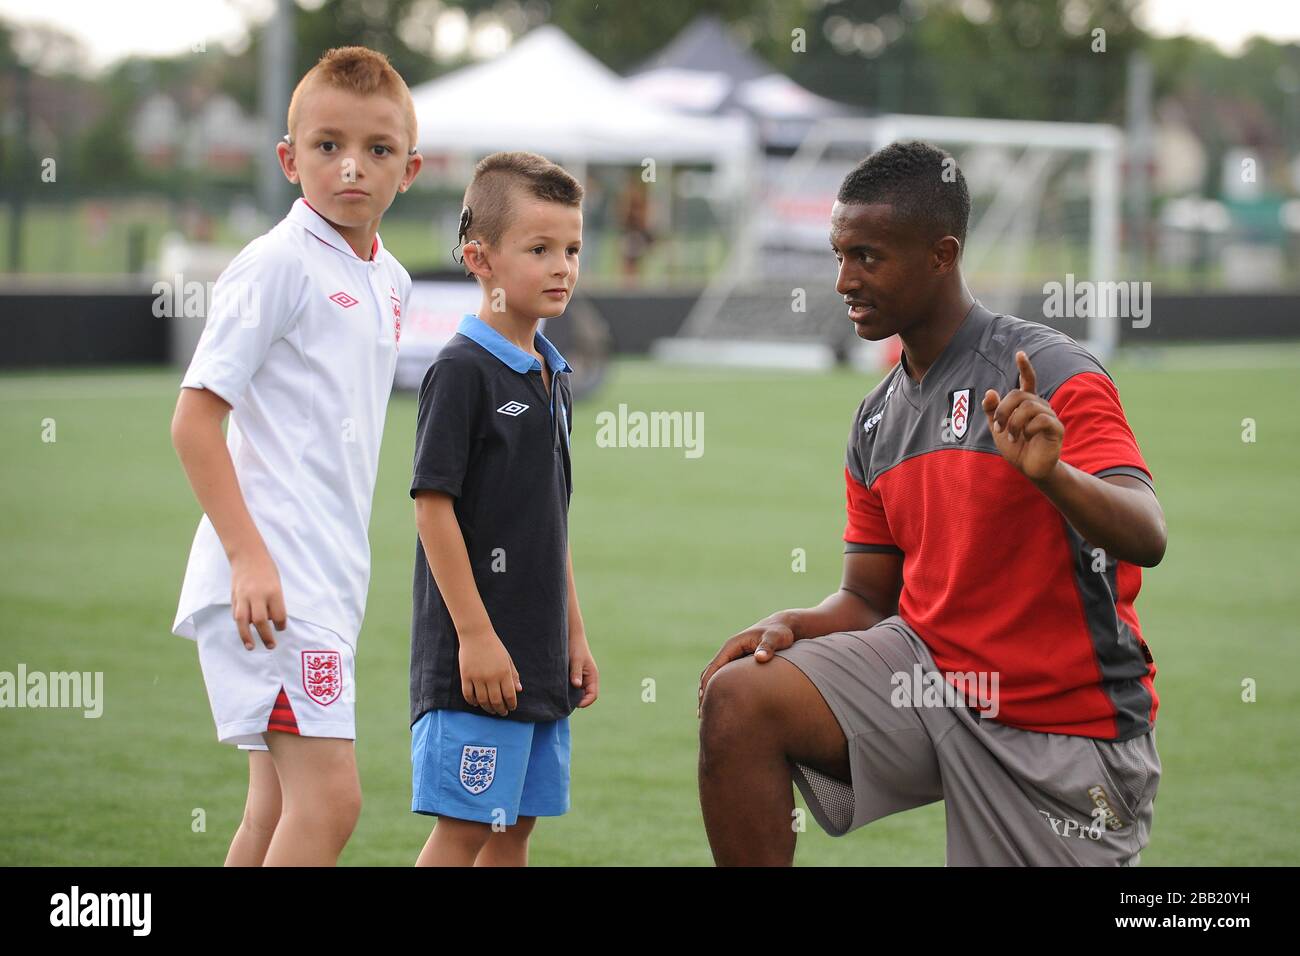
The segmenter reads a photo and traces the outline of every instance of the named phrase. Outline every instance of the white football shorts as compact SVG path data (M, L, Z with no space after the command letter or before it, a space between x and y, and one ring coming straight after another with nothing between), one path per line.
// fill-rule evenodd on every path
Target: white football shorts
M267 750L262 734L272 730L305 736L355 739L355 647L334 632L299 619L288 617L285 631L274 631L276 647L268 650L252 625L254 650L244 648L229 605L211 605L195 613L194 620L200 664L220 742L234 744L245 750Z

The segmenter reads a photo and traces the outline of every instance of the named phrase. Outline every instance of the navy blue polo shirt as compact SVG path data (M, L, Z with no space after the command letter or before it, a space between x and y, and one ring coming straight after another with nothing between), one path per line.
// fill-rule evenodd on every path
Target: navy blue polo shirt
M551 373L551 393L545 389L540 362L471 313L425 374L420 391L411 496L429 489L451 494L477 588L494 628L518 670L523 688L506 720L551 721L570 715L583 695L582 688L570 685L568 666L567 512L572 488L570 454L572 403L568 362L540 332L533 341ZM431 573L417 535L414 576L410 700L412 725L430 708L488 713L463 699L458 661L459 643L454 624Z

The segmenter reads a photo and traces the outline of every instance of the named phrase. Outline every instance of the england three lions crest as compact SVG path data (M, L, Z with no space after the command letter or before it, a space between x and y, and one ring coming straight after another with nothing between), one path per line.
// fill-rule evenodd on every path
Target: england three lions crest
M483 792L493 783L497 748L478 746L464 746L460 770L460 780L465 789L475 796Z
M954 440L959 441L963 439L968 432L971 409L971 388L954 390L951 394L950 425Z
M310 699L322 706L326 706L338 699L342 692L343 672L340 653L336 651L302 651L303 682L304 690Z

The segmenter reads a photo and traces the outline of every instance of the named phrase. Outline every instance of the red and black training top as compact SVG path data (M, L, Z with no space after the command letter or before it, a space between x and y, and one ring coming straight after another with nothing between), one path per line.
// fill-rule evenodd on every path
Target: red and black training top
M992 313L977 302L919 384L898 364L857 408L846 454L847 514L846 551L893 551L904 557L899 615L925 641L942 673L998 673L1000 723L1027 730L1123 741L1153 728L1158 702L1153 683L1156 669L1133 606L1141 585L1140 567L1111 557L1079 536L1052 503L998 452L980 402L989 387L1004 395L1019 384L1015 353L1024 349L1035 369L1038 394L1048 401L1066 428L1061 460L1095 476L1125 474L1153 483L1126 419L1114 384L1098 360L1068 336L1040 324Z

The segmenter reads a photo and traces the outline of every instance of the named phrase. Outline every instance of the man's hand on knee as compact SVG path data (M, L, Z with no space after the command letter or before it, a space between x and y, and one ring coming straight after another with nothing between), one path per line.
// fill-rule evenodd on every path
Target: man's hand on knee
M761 663L770 660L777 651L790 647L795 640L792 622L785 617L793 611L781 611L770 616L728 639L701 674L698 693L697 718L701 715L703 698L708 682L717 671L730 662L751 654Z

